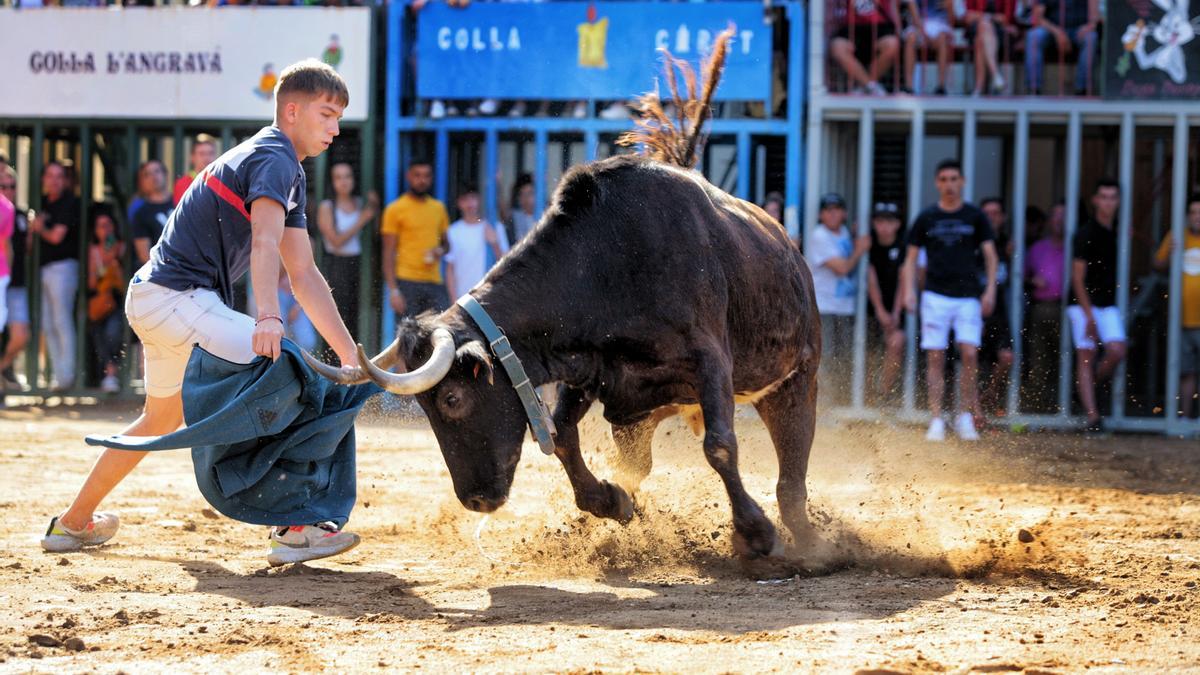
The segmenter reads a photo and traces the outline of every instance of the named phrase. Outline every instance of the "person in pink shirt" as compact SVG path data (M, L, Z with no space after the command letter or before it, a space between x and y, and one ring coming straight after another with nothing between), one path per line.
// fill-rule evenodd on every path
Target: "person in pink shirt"
M1024 274L1030 293L1030 302L1026 322L1029 333L1029 372L1039 374L1027 381L1026 389L1030 399L1037 402L1038 410L1047 410L1054 402L1054 384L1058 380L1051 375L1057 372L1064 280L1064 241L1065 205L1061 201L1052 208L1042 237L1030 247L1026 257Z
M7 305L6 301L7 287L10 281L10 261L12 257L11 242L15 219L15 205L5 196L0 193L0 328L7 323Z

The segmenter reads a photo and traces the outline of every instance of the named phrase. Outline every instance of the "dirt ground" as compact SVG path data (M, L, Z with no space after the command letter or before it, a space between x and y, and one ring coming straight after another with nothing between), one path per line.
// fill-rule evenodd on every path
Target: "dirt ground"
M830 575L765 583L745 578L730 558L729 503L689 430L666 423L656 438L656 467L638 497L640 515L627 528L578 513L558 462L527 444L509 505L489 518L465 511L454 498L447 471L427 426L399 422L372 403L359 424L359 501L349 527L363 535L364 544L343 557L277 570L265 566L266 530L217 517L198 494L186 451L150 456L104 505L122 514L123 530L110 544L87 553L44 555L37 542L50 516L65 506L97 453L80 442L85 433L114 433L133 411L124 407L22 409L0 415L0 672L517 671L1121 672L1200 671L1200 443L1122 436L1103 442L1053 434L989 435L980 445L926 445L918 430L887 425L825 426L818 431L809 481L813 512L852 564ZM738 418L743 470L751 494L773 513L774 457L764 429L751 412ZM589 460L600 476L610 475L603 426L591 419Z

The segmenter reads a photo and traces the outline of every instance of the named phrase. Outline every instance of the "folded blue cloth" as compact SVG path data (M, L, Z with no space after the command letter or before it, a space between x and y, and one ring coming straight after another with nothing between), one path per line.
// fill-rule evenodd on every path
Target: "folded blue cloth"
M196 346L186 367L182 395L186 427L161 437L87 436L86 443L110 448L145 451L191 448L197 484L205 499L222 514L243 522L264 525L299 525L330 521L344 526L356 500L356 475L354 423L358 412L369 397L384 391L372 383L350 386L338 385L320 376L305 363L297 346L285 338L278 361L261 357L249 364L231 363Z

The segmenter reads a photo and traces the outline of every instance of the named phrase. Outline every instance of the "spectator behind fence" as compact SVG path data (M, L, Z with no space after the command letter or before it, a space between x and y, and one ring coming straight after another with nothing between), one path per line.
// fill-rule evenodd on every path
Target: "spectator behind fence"
M762 207L765 212L782 225L785 206L784 196L775 190L766 194Z
M1016 0L966 0L964 13L960 20L967 29L966 37L972 46L974 58L974 86L972 94L976 96L982 95L986 90L993 94L1004 94L1007 84L999 66L998 55L1001 36L1006 33L1011 36L1016 36L1015 18Z
M42 327L52 362L52 388L59 390L71 389L75 382L75 305L79 279L80 207L78 200L71 191L70 179L63 164L52 160L43 168L42 179L43 198L41 211L34 219L30 229L39 238L41 247Z
M1065 204L1059 201L1052 209L1044 227L1043 236L1029 248L1025 262L1024 277L1030 290L1030 303L1025 323L1028 338L1029 364L1028 372L1030 376L1023 388L1026 398L1032 402L1038 411L1048 412L1053 409L1055 388L1053 374L1058 372L1058 362L1064 281L1064 240Z
M126 213L126 223L132 223L135 215L140 208L145 202L148 195L153 191L153 187L148 183L148 176L139 168L135 176L135 193L128 203Z
M123 345L123 313L119 311L127 277L121 261L124 254L124 244L119 238L111 215L105 209L97 208L93 220L92 237L88 252L88 275L87 279L88 297L87 310L89 333L96 358L102 372L101 389L107 393L116 393L120 388L118 377L120 357Z
M822 378L819 391L829 391L831 403L844 403L847 390L847 369L852 352L854 319L856 310L857 282L855 271L859 260L870 249L871 239L867 234L854 240L846 226L846 203L839 193L827 193L820 198L819 224L810 235L806 257L812 270L814 290L821 320L823 353L820 367Z
M932 419L925 438L934 442L945 440L945 423L942 412L945 389L945 363L950 331L954 331L962 366L960 377L960 411L955 424L955 432L962 441L979 440L971 413L977 407L978 350L981 343L983 318L990 315L995 308L997 256L992 228L981 211L961 198L964 181L961 164L949 158L939 163L934 174L940 200L917 215L909 235L903 275L905 282L905 307L910 311L917 310L916 267L920 249L925 248L928 262L925 274L925 287L920 297L921 348L926 351L928 399ZM985 281L981 284L980 263L981 259L986 273Z
M8 247L10 280L5 296L7 319L7 343L0 359L0 407L3 407L3 394L11 380L16 382L11 370L14 361L28 343L30 336L30 327L26 281L26 268L31 238L27 211L16 204L17 175L5 164L0 167L0 194L14 204L14 224Z
M982 385L974 414L981 421L990 415L1002 414L1009 376L1013 361L1013 333L1008 305L1010 266L1013 244L1008 234L1007 217L1003 204L998 197L988 197L981 201L980 207L992 228L997 258L995 306L990 316L985 318L979 354ZM986 276L981 275L980 284L986 283Z
M333 200L325 200L319 206L317 222L326 254L323 260L324 271L344 323L353 330L358 321L358 292L362 249L360 233L379 213L380 206L378 194L370 190L365 200L355 195L355 178L353 169L349 163L337 162L331 168L330 173L334 196Z
M197 136L193 143L189 159L191 170L176 180L173 192L173 204L178 204L196 176L217 158L217 145L215 137L202 133Z
M885 96L888 91L878 82L896 59L900 51L900 43L895 33L895 27L898 23L895 0L847 0L846 14L830 43L830 54L846 73L853 85L853 92Z
M901 295L900 272L903 261L903 243L901 233L902 224L898 207L893 203L876 203L872 218L872 243L869 254L868 295L884 349L883 365L878 384L880 396L885 400L895 393L897 380L903 359L905 336L903 317L903 299Z
M446 257L446 285L451 298L458 298L480 282L491 268L510 248L503 228L496 227L481 217L479 193L474 186L466 186L461 189L456 201L461 217L451 225L446 236L449 246L449 252Z
M1200 377L1200 194L1193 194L1189 200L1187 212L1187 228L1183 237L1182 274L1182 295L1178 300L1181 304L1182 313L1181 320L1180 351L1179 415L1186 419L1195 414L1200 415L1200 402L1197 385ZM1160 271L1170 269L1172 250L1176 243L1169 232L1156 252L1155 265Z
M1098 0L1035 0L1032 17L1032 28L1026 33L1025 50L1025 65L1028 93L1036 95L1041 94L1044 88L1044 68L1045 52L1048 42L1053 39L1060 57L1064 58L1074 48L1076 54L1075 95L1082 95L1091 91L1091 77L1097 49L1099 25L1101 21Z
M1126 354L1126 339L1124 319L1116 302L1116 286L1118 243L1116 228L1116 215L1120 200L1120 188L1116 181L1106 178L1098 182L1092 198L1094 213L1078 230L1073 240L1073 258L1071 282L1072 303L1067 309L1076 353L1077 389L1087 417L1086 433L1093 434L1103 433L1101 417L1097 405L1096 384L1108 382ZM1096 356L1102 346L1104 356L1097 365Z
M149 260L150 249L157 243L162 234L173 207L167 192L167 172L164 164L158 160L149 160L141 165L138 172L139 184L144 185L146 192L144 202L135 213L131 221L131 228L135 251L138 268Z
M506 219L510 225L509 232L509 240L515 245L527 236L537 223L536 206L536 194L532 174L525 173L519 176L513 187L510 203L512 210L511 215Z
M909 93L920 93L915 85L914 76L919 48L923 57L927 49L932 48L936 55L937 67L937 84L931 93L938 95L946 95L946 80L952 54L953 29L950 24L947 0L906 0L906 5L912 22L904 30L904 92Z
M406 175L408 191L388 206L384 212L381 230L382 240L382 275L388 291L389 303L397 316L415 316L427 310L442 311L449 306L449 298L441 274L440 263L447 250L446 234L449 226L448 214L443 204L429 194L433 179L433 168L427 160L418 159L410 162Z

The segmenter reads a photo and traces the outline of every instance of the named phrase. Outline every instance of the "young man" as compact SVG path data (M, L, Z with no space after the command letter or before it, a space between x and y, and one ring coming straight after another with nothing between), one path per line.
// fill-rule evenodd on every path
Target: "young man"
M143 202L134 213L131 221L136 261L139 266L148 262L151 248L157 243L165 227L173 206L166 191L167 183L167 172L162 162L158 160L149 160L139 167L139 184L144 186L146 193Z
M44 166L42 175L43 199L41 211L32 219L31 230L40 246L40 277L42 285L42 329L51 357L53 369L52 387L57 390L68 390L74 387L76 366L75 354L76 346L75 309L79 278L79 240L81 236L80 205L73 192L72 180L63 164L52 160Z
M446 285L451 298L458 298L480 282L491 268L510 248L504 228L494 226L481 218L479 194L474 186L467 186L460 193L456 201L461 217L451 225L447 233L450 252L446 257Z
M1190 197L1187 210L1187 228L1183 237L1182 296L1179 300L1182 306L1180 352L1179 415L1185 419L1192 416L1192 408L1194 404L1200 414L1200 402L1197 398L1198 390L1197 384L1200 377L1200 194L1195 194ZM1169 232L1158 249L1155 259L1155 267L1163 271L1170 270L1171 256L1175 243Z
M177 179L174 186L172 203L177 205L181 200L184 194L188 189L196 176L200 174L205 168L216 159L216 139L208 134L200 134L194 139L189 159L192 170Z
M198 176L173 212L148 262L132 277L126 303L128 321L145 346L146 397L144 413L122 433L134 436L159 436L176 430L183 421L181 386L193 343L220 357L238 363L250 363L257 355L278 358L283 326L276 289L281 259L300 303L346 367L356 364L354 344L339 316L326 281L315 266L305 219L305 174L299 162L325 151L339 132L338 121L349 100L346 85L334 69L311 58L283 69L275 90L275 121L250 139L224 154ZM67 551L102 543L114 536L119 522L114 514L95 513L96 506L141 460L146 453L108 449L101 455L71 506L52 521L41 544L48 551ZM340 531L331 523L280 523L272 530L269 563L295 562L334 555L357 545L358 535ZM258 294L257 320L231 309L234 283L248 271Z
M945 363L949 334L953 328L961 359L960 396L961 411L955 423L955 432L962 441L979 440L971 413L976 408L978 356L984 317L990 315L995 308L997 257L992 229L982 212L962 199L964 178L959 161L948 159L940 162L934 174L940 201L919 213L909 234L904 270L906 309L917 310L916 279L916 261L922 247L926 249L927 261L924 290L921 294L921 348L926 351L928 399L932 418L926 436L927 441L945 440L945 422L942 415L945 380ZM980 252L986 272L986 283L980 284L979 263Z
M1120 187L1115 180L1104 178L1097 183L1092 199L1094 215L1081 226L1074 236L1071 284L1072 300L1067 310L1076 352L1077 390L1087 417L1086 434L1103 434L1101 418L1097 405L1096 384L1108 381L1126 354L1126 337L1124 321L1116 301L1117 247L1116 216L1120 201ZM1100 363L1096 363L1098 347L1097 340L1103 345L1104 355Z
M846 377L852 353L854 321L857 295L857 280L855 272L860 259L870 248L871 240L868 234L854 240L845 224L847 215L846 204L841 195L829 192L820 198L819 226L813 229L805 255L812 270L814 289L822 326L821 389L829 393L831 401L838 404L844 403L848 390Z
M450 300L442 278L440 261L447 251L446 233L449 226L448 214L444 205L429 194L433 180L432 165L424 160L418 159L410 162L406 175L409 190L385 209L381 226L382 244L382 275L388 290L389 303L398 316L414 316L428 310L442 311L449 306Z
M882 370L879 381L879 394L884 400L893 393L904 356L905 334L903 322L903 301L900 273L903 262L903 243L900 236L901 221L898 207L893 203L876 203L872 218L872 245L869 253L868 296L885 350Z

